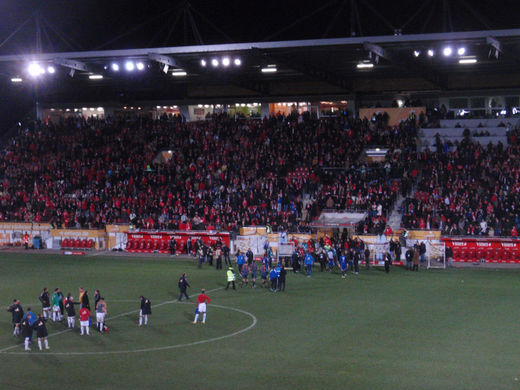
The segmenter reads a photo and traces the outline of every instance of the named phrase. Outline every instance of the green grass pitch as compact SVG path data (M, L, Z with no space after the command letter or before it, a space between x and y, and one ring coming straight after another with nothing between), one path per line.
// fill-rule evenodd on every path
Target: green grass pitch
M460 269L407 272L396 267L387 275L378 268L348 276L346 280L335 274L314 272L311 278L289 273L286 293L272 293L263 288L225 291L225 273L208 266L198 269L192 261L155 256L150 258L97 256L89 257L3 253L0 259L0 294L4 307L0 322L0 389L34 388L157 389L267 389L520 389L519 327L520 313L518 302L520 291L519 270ZM107 301L109 334L98 334L92 327L90 337L78 335L80 330L66 331L66 324L49 324L51 354L39 351L34 341L31 352L25 353L12 333L10 314L4 308L15 298L19 298L24 308L30 305L39 313L38 296L43 286L70 291L77 300L79 285L87 288L93 302L93 292L98 287ZM212 290L206 325L192 325L195 297L202 287ZM150 298L154 306L148 327L137 327L138 296L142 294ZM186 305L173 302L178 297L177 280L183 271L188 273L192 302Z

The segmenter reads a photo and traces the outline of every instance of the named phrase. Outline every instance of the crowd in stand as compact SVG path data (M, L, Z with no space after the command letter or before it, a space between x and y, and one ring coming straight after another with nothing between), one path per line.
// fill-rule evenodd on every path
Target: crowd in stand
M476 235L517 236L520 221L518 211L520 207L520 167L519 146L515 139L506 147L500 143L496 145L490 144L485 148L467 138L457 146L457 150L449 153L426 151L422 157L422 176L418 183L414 198L406 200L403 207L403 223L406 228L439 229L445 234L456 235Z
M374 210L371 219L383 216L402 187L400 176L415 147L415 124L407 121L397 128L388 127L380 117L374 121L354 120L347 116L319 120L309 116L297 118L273 117L260 120L238 120L222 115L205 121L189 123L179 118L152 120L141 117L131 121L124 119L99 120L69 119L59 124L37 122L21 128L19 134L6 145L0 157L0 220L23 221L49 221L57 227L101 227L109 223L131 223L138 227L153 229L201 229L236 230L243 225L270 225L273 229L304 230L307 224L324 208L350 208ZM381 145L391 148L388 160L375 166L359 163L358 159L366 145ZM306 168L307 175L294 178L289 174L298 168ZM303 193L309 194L315 201L303 208ZM160 151L169 151L166 161L156 158ZM339 169L340 175L329 174L332 168Z

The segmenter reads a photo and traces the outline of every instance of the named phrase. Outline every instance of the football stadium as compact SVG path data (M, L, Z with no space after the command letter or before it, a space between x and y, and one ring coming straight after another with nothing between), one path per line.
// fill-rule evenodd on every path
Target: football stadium
M0 294L4 307L0 322L0 388L187 389L520 389L520 371L517 300L520 295L520 34L518 2L336 0L321 3L165 1L143 4L93 1L75 2L29 0L0 3L0 129Z

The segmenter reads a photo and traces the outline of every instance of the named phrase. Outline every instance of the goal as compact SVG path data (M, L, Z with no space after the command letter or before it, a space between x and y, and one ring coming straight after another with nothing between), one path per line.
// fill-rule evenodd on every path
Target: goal
M430 243L429 248L429 253L427 269L446 269L445 248L444 243Z

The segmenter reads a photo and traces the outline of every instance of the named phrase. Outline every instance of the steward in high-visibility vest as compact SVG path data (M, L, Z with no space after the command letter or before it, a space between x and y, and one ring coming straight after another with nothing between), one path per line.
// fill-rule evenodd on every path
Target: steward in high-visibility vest
M227 285L225 289L227 290L229 287L231 283L233 288L235 290L236 290L235 283L235 272L232 267L229 267L227 271Z

